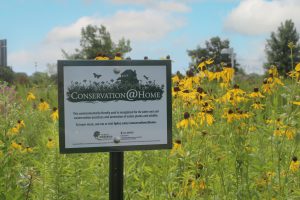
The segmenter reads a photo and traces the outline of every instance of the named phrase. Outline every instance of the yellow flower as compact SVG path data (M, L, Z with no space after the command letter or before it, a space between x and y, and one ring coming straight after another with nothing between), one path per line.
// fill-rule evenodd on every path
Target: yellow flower
M172 77L172 83L174 84L179 82L180 80L179 76L176 75Z
M272 94L273 93L272 86L269 84L268 84L266 80L263 82L262 88L262 92L265 94Z
M31 101L36 99L36 98L32 92L28 92L27 97L27 101Z
M234 118L235 120L235 115L233 111L230 109L226 112L226 110L222 117L228 120L226 121L229 123L233 122Z
M278 77L279 74L278 73L277 67L274 65L273 65L269 68L268 72L270 76L271 75L274 77Z
M178 86L174 86L173 90L172 91L172 97L177 97L181 91L181 90Z
M297 81L300 81L300 63L298 63L295 68L296 69L288 73L288 75L292 78L296 78Z
M203 111L204 112L200 112L198 115L198 116L200 119L200 124L203 125L205 123L210 126L211 125L213 124L214 120L214 118L212 114L209 113L211 112L207 112Z
M99 53L98 53L95 59L96 60L109 60L109 56L108 58L105 54Z
M170 154L173 155L176 153L177 153L182 156L184 155L184 149L183 151L181 140L175 140L174 144L173 142L173 147Z
M54 107L51 115L50 116L54 122L55 121L58 120L59 117L58 110L56 107Z
M24 147L23 153L32 153L33 151L34 150L30 147L28 145L25 149Z
M250 98L264 98L264 96L259 92L259 88L254 88L254 91L251 93L249 95Z
M270 119L266 120L266 123L272 125L276 125L278 127L284 128L284 126L285 126L280 118L278 118L275 120Z
M121 53L116 53L115 58L114 56L114 60L123 60Z
M299 105L300 107L300 101L293 101L292 104L297 105Z
M286 132L285 133L285 134L288 139L288 140L292 140L294 137L296 133L296 130L292 128L287 128Z
M300 72L300 63L298 63L295 68L296 73L297 72Z
M25 126L25 124L23 120L18 120L17 125L18 129L26 127Z
M40 99L40 104L39 102L38 109L41 111L47 111L49 108L49 104L42 99Z
M185 112L184 115L184 119L182 121L178 122L176 126L178 127L176 128L186 128L190 126L190 127L197 126L197 125L193 118L189 116L191 115L187 112Z
M10 135L14 135L18 134L20 130L19 129L16 125L15 127L14 127L10 129L8 134Z
M14 140L11 144L11 146L13 149L20 150L22 149L22 143L16 143Z
M46 146L48 146L46 147L50 149L54 147L55 147L55 141L50 138L49 138Z
M230 82L233 78L235 72L234 68L230 67L223 67L223 71L221 72L221 76L224 82Z
M266 174L268 178L269 181L271 181L271 180L276 174L276 173L272 171L268 171Z
M292 78L296 78L297 81L300 81L300 71L296 72L298 71L292 71L287 74Z
M281 128L276 128L278 129L274 130L273 135L276 136L280 136L284 135L285 132L282 130L279 129Z
M254 109L259 110L263 110L264 109L264 105L257 101L256 103L255 101L255 103L251 105Z
M239 86L235 84L233 90L232 88L229 92L233 94L235 96L240 95L244 95L246 92L239 88Z
M200 63L199 62L198 68L202 71L204 71L206 69L206 65L209 65L213 63L214 61L214 60L210 58L210 59L204 61Z
M300 166L300 162L298 160L296 156L295 155L292 159L292 161L291 161L289 169L294 173L298 171Z
M236 117L234 118L238 120L247 119L251 117L251 114L249 112L238 110L234 117Z
M200 181L199 188L200 190L204 190L206 187L205 181L201 180L203 181Z
M253 132L257 130L257 129L254 125L250 125L248 130L251 132Z

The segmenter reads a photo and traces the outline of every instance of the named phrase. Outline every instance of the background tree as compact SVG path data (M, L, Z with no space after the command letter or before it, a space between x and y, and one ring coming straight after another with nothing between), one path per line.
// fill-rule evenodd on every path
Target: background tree
M212 37L210 40L205 42L205 47L201 47L199 44L196 49L191 50L187 50L188 55L190 56L192 61L191 66L195 65L200 62L201 57L202 58L213 58L215 62L217 65L223 62L228 63L226 64L231 64L231 59L229 55L227 54L221 54L222 49L225 49L230 48L230 41L226 39L222 40L220 37L216 36L217 37ZM237 71L242 70L237 68L238 64L235 59L234 61L234 66L236 70Z
M15 74L11 67L5 66L0 66L0 81L4 81L9 83L13 83L15 76Z
M75 49L75 53L70 55L64 50L62 50L63 53L65 58L70 59L94 59L99 52L103 53L107 56L110 57L114 56L117 52L119 52L123 55L131 51L132 50L130 46L130 41L123 38L119 40L117 44L112 41L110 34L107 30L105 26L101 25L100 27L91 25L89 25L83 28L82 27L81 34L80 45L81 49Z
M299 36L292 20L287 20L279 26L276 33L274 32L271 33L270 39L267 39L267 43L265 47L265 51L267 55L268 64L266 62L264 66L267 70L271 65L276 65L280 74L284 75L292 69L292 66L290 56L290 49L287 45L291 42L296 45L293 49L293 53L294 63L300 61L300 45L298 44Z
M30 82L29 78L27 74L23 72L19 72L15 73L14 83L17 85L19 84L20 85L27 86L31 83Z

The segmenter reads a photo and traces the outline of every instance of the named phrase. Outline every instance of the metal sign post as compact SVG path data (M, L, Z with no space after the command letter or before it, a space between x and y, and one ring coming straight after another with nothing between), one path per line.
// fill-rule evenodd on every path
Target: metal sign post
M109 200L123 200L123 179L124 159L124 152L110 152L109 172Z

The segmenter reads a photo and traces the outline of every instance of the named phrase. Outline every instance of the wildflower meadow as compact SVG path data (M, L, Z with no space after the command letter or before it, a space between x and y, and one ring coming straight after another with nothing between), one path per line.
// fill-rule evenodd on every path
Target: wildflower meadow
M125 152L124 195L125 199L141 200L145 199L158 200L177 199L184 200L219 199L300 199L300 153L299 149L300 135L300 63L294 63L293 70L284 76L279 76L276 66L271 66L264 77L252 77L235 76L234 69L223 63L215 63L213 59L202 59L195 67L187 70L186 75L176 74L172 75L172 104L173 108L172 121L173 148L169 150L135 151ZM27 87L23 85L10 85L1 81L0 88L0 200L24 199L45 200L51 199L84 200L108 199L108 153L70 154L60 154L58 147L58 118L57 85Z

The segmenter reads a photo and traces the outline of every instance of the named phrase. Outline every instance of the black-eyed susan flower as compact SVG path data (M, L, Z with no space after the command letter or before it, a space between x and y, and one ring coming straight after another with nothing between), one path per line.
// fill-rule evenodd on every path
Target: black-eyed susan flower
M173 87L172 94L173 97L177 97L178 96L180 91L181 91L180 87L176 85L176 86Z
M235 117L235 112L234 114L233 110L229 109L229 110L226 111L226 109L222 117L228 120L226 121L229 123L230 123L234 121Z
M253 115L251 113L246 111L242 111L237 108L236 119L240 120L241 119L247 119L251 117Z
M268 171L266 174L267 177L269 181L273 180L271 179L275 177L276 173L273 171Z
M95 59L96 60L109 60L109 57L102 53L98 53Z
M57 121L59 117L58 110L56 107L53 107L52 112L50 116L53 121Z
M47 148L51 149L55 147L55 142L52 138L48 138L47 145L46 143Z
M267 83L271 85L271 87L276 87L274 86L279 85L283 86L284 85L282 81L276 76L273 75L275 74L269 74L269 77L267 79Z
M281 128L275 128L277 129L273 131L273 135L276 136L283 136L285 132L286 131L279 129Z
M176 126L178 127L176 128L181 128L194 127L198 125L196 123L192 116L189 116L191 115L187 112L185 112L184 115L184 119L182 121L178 122Z
M292 101L292 104L300 106L300 101Z
M23 120L18 120L17 123L16 127L18 127L18 129L26 127L25 126L25 124Z
M180 81L180 79L178 75L176 75L172 77L172 83L175 84L179 83Z
M20 129L16 126L12 127L8 132L9 137L10 136L17 135L20 131Z
M173 147L170 154L173 155L177 153L182 156L184 155L184 151L182 147L182 143L181 140L177 139L173 144Z
M36 99L35 95L31 92L28 92L27 97L27 101L32 101Z
M214 60L210 58L211 59L204 60L206 59L202 59L202 60L203 61L198 64L198 68L202 71L206 70L206 66L214 63Z
M223 67L223 71L221 73L221 78L224 80L222 81L228 83L232 81L235 71L234 68L230 67Z
M298 81L300 81L300 63L298 63L295 68L295 70L293 70L287 74L292 78L294 78Z
M22 150L22 143L16 143L14 140L11 144L11 148L15 149L16 150Z
M207 92L205 92L205 91L202 87L198 87L197 90L197 95L196 95L199 100L201 98L202 99L207 96Z
M269 75L271 75L275 77L278 77L279 74L278 73L277 67L275 65L271 65L271 66L268 70Z
M266 94L272 94L273 92L273 88L272 84L269 84L266 78L263 82L263 85L261 87L263 93Z
M296 134L296 129L291 127L287 127L285 133L285 134L288 139L289 140L295 139L294 138Z
M49 110L49 104L45 101L42 99L40 99L40 102L38 106L38 110L42 111L46 111Z
M259 88L254 88L253 92L249 94L249 97L252 98L264 98L264 96L259 92Z
M282 118L278 118L274 120L272 119L268 119L266 120L266 124L271 125L276 125L274 126L284 128L285 126L281 119Z
M211 111L203 111L199 113L198 112L198 117L200 121L200 123L201 125L206 124L210 126L212 125L215 120L214 119L213 115L210 113L212 113L212 109Z
M24 147L23 153L32 153L33 152L33 148L28 146L27 145L25 149Z
M257 101L255 102L250 106L256 110L263 110L264 109L264 105L259 102L260 101Z
M122 54L118 52L118 54L117 52L114 58L114 60L123 60L122 55Z
M292 159L292 160L289 167L290 171L292 171L294 173L298 171L300 166L300 163L296 156L295 155Z

